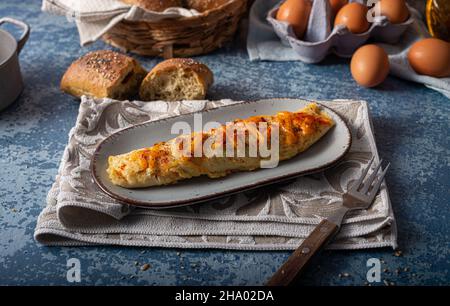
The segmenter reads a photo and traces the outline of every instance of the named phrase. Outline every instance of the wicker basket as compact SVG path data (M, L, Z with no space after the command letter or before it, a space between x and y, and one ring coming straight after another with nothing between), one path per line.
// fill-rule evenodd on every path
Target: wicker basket
M122 21L101 37L104 41L123 50L147 56L161 56L165 58L178 57L187 57L207 53L212 51L222 46L226 42L232 39L238 27L241 18L245 13L247 9L248 0L230 0L229 2L215 9L204 12L199 16L167 19L156 22L132 21Z

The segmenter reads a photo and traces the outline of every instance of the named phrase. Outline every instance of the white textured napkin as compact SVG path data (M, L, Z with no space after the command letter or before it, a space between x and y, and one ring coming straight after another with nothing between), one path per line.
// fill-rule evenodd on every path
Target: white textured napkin
M154 210L135 208L121 204L102 193L93 182L89 169L91 156L99 142L112 133L129 126L144 122L239 102L229 100L213 101L155 102L96 100L83 97L75 127L69 132L69 142L64 152L56 179L47 197L47 205L40 215L35 232L36 240L46 245L77 245L104 244L191 248L213 248L259 250L295 249L322 219L333 211L350 182L361 174L361 170L373 154L378 158L366 101L336 101L324 102L342 116L351 127L353 143L350 152L337 166L318 174L308 176L196 205L164 210ZM395 248L397 242L396 225L386 188L385 185L369 210L350 213L345 220L341 231L329 248L338 249L354 249L391 246Z
M95 41L122 20L136 21L140 20L157 21L163 19L183 16L187 17L199 15L197 11L192 9L178 8L171 8L167 9L163 12L152 12L144 10L137 6L131 6L118 0L91 0L87 1L73 0L42 0L42 10L49 13L66 16L70 20L75 21L79 32L81 46Z
M250 12L250 19L249 30L247 40L247 48L250 60L289 61L295 61L300 60L300 56L289 46L284 45L274 31L272 27L266 20L267 13L281 0L255 0ZM391 67L391 74L404 79L424 84L428 87L438 91L450 98L450 78L436 78L417 74L410 66L407 57L407 53L412 43L422 38L429 37L428 32L420 14L417 10L411 8L411 12L415 19L397 44L380 44L388 54ZM311 25L319 27L321 24Z

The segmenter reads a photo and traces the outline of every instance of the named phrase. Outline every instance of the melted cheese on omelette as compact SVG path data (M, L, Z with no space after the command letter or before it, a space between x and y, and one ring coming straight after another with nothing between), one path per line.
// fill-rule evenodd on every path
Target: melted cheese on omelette
M324 135L334 124L333 120L314 103L312 103L297 112L280 112L273 116L255 116L245 119L238 119L233 122L235 130L233 134L226 133L228 127L224 124L219 128L210 130L206 132L200 132L179 136L166 142L158 143L151 147L133 151L125 154L109 157L109 166L107 170L109 177L114 184L128 188L136 188L172 184L184 179L205 175L211 178L222 177L237 171L250 171L260 168L261 162L264 158L259 154L252 157L248 154L243 157L223 155L224 156L210 156L200 152L200 156L192 154L179 154L183 150L192 153L198 146L203 147L206 141L212 137L211 149L225 150L226 142L231 143L232 149L237 150L238 140L239 135L245 135L244 149L247 154L251 149L250 135L259 142L264 141L270 146L272 130L271 126L276 125L278 129L279 160L285 160L291 158L307 149ZM253 126L262 123L267 123L267 134L263 135ZM190 147L183 147L185 138L189 138Z

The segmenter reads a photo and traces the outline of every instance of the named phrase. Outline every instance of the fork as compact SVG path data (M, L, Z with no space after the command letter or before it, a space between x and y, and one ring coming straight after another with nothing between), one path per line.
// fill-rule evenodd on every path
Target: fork
M376 196L379 190L390 164L388 163L384 169L381 168L382 160L377 164L371 174L365 179L374 161L373 156L368 165L363 171L359 178L343 195L342 205L330 216L322 220L311 233L269 280L266 285L269 286L286 286L292 283L304 269L309 260L324 246L329 242L339 230L343 219L348 212L353 210L368 209Z

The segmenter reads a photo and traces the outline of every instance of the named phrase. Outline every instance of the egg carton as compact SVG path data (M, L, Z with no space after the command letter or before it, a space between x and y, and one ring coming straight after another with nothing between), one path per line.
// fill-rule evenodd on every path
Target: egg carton
M285 22L279 21L275 18L279 7L283 1L278 4L268 12L267 19L284 45L291 46L303 62L310 63L317 63L323 60L328 54L333 53L341 57L351 57L356 50L370 39L379 42L395 44L406 30L414 21L411 13L405 22L398 24L391 24L386 17L382 16L376 17L367 32L356 34L350 32L343 24L333 28L333 24L331 8L328 0L313 0L312 7L307 28L303 40L298 39L294 33L292 26ZM349 2L356 2L364 4L364 0L354 0Z

